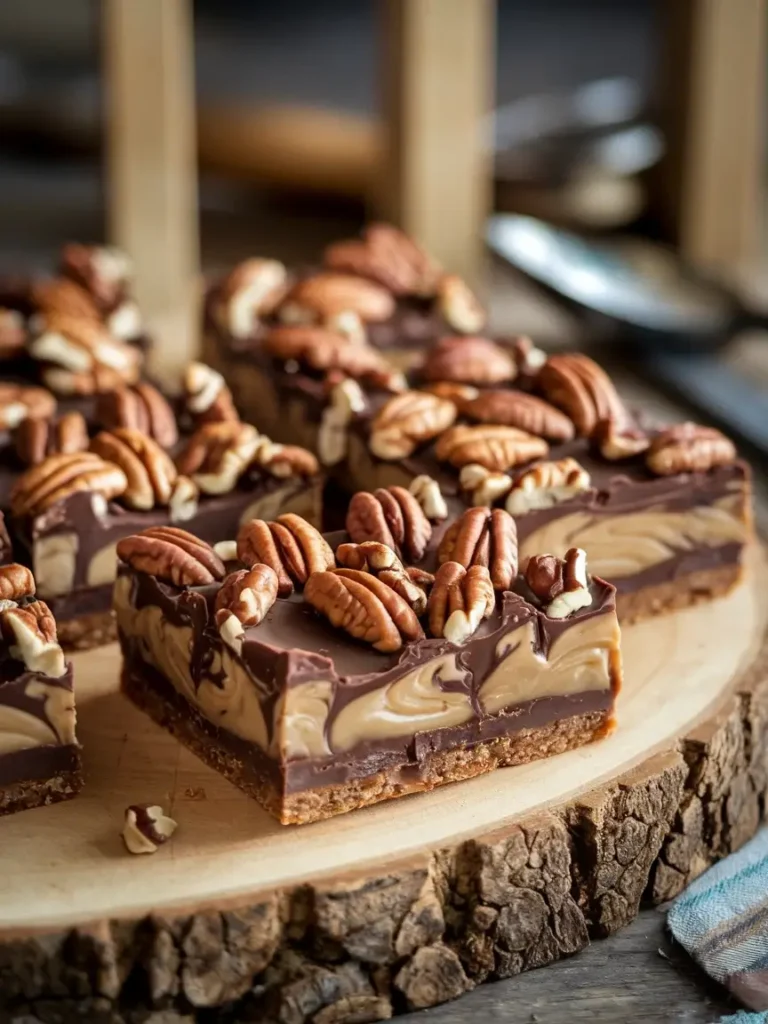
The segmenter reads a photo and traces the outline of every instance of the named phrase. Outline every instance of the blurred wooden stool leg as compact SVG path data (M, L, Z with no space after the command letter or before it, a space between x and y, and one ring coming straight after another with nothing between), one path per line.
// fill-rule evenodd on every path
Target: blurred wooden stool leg
M491 0L383 0L385 153L382 162L378 199L380 211L416 237L444 265L477 283L481 277L484 260L483 232L491 201L491 139L483 136L493 107L495 55L495 3Z
M136 263L136 294L158 343L152 357L152 370L158 374L174 374L199 352L199 259L192 0L106 0L103 8L107 111L109 240L125 249Z
M667 235L678 244L683 255L696 264L715 269L733 269L757 257L762 217L762 149L765 108L766 16L767 0L664 0L663 9L665 61L664 92L659 101L669 149L658 183L657 208Z

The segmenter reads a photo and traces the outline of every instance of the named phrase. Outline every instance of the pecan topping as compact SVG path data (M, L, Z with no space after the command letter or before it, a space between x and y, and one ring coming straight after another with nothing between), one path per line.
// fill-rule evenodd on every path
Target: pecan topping
M510 353L489 339L481 337L447 337L439 341L427 354L422 371L424 379L438 383L443 381L473 385L488 385L513 381L516 375L515 363Z
M485 424L472 426L459 425L448 430L438 440L435 450L438 459L449 463L458 468L475 462L494 472L501 472L544 456L549 452L547 441L513 427Z
M244 628L260 624L277 599L278 591L278 581L276 573L268 565L256 564L249 570L238 570L226 576L215 599L215 619L223 639L231 645L242 636Z
M392 294L378 285L361 277L331 272L322 272L298 281L290 290L284 302L278 310L278 316L284 323L310 323L320 321L348 311L354 312L365 322L379 322L389 319L395 311L395 303Z
M17 355L24 349L26 342L26 333L23 316L17 311L0 307L0 360Z
M183 379L183 387L185 395L185 405L195 426L208 422L238 422L240 418L235 408L233 397L221 374L201 362L192 362L188 366Z
M483 620L491 615L495 607L495 594L487 567L476 564L467 569L457 562L449 561L442 564L437 572L428 603L428 615L430 631L434 637L442 637L457 645L463 644L473 635Z
M442 316L452 329L467 335L475 334L484 328L487 318L485 310L465 281L459 276L452 274L446 274L439 280L437 292L437 307Z
M629 425L624 425L611 419L603 419L597 425L591 439L594 446L605 459L611 461L617 461L630 458L646 451L650 444L650 438L643 430Z
M85 288L102 311L113 310L124 296L130 284L132 273L131 261L125 253L116 248L72 243L62 247L60 270L63 275Z
M366 381L373 386L392 391L402 390L406 385L401 374L392 368L384 356L377 350L366 345L353 344L344 336L321 327L313 326L273 327L265 336L262 343L263 350L279 360L295 360L316 371L339 370L353 378Z
M422 385L421 390L431 393L454 403L459 411L463 412L465 404L474 401L480 394L478 388L471 385L450 381L438 381L436 382Z
M436 437L454 422L457 412L456 407L452 403L426 392L407 391L389 398L372 422L369 446L372 453L381 459L392 460L407 457L420 445Z
M169 498L168 505L172 522L181 522L190 520L196 515L199 505L199 489L192 479L178 473Z
M243 339L252 335L260 319L271 314L285 297L288 278L286 267L276 259L252 258L241 262L229 272L220 284L216 311L216 315L222 327L234 338Z
M366 541L360 544L350 543L341 544L336 551L336 559L341 567L374 574L384 583L396 592L420 617L426 609L428 591L433 579L431 574L412 567L405 569L393 550L386 545L375 541Z
M100 432L91 443L91 449L107 461L119 466L125 474L128 485L122 496L124 503L133 509L146 510L169 504L178 473L169 455L152 439L139 431L126 428L118 428L112 432Z
M50 419L56 412L56 401L53 395L44 388L0 382L0 430L12 430L27 418L40 419Z
M269 566L277 576L279 596L289 596L296 586L303 586L312 574L332 568L335 564L334 554L320 532L300 516L287 512L272 522L257 519L249 521L241 527L237 537L237 556L244 565L252 567L259 563Z
M353 419L366 408L366 398L358 383L348 378L344 378L333 384L329 393L329 403L322 414L318 437L318 453L324 466L337 465L347 453L349 426Z
M404 642L420 639L424 635L415 613L401 597L374 576L360 571L340 569L315 573L308 580L304 595L306 600L317 610L326 616L335 627L343 629L352 636L371 644L375 649L385 652L399 651Z
M552 555L537 555L530 558L525 571L525 579L530 589L545 607L546 614L552 619L561 619L566 618L576 611L592 604L592 599L587 571L585 551L578 548L572 548L567 551L564 560L559 559Z
M139 431L147 435L165 449L171 448L178 442L178 433L176 417L167 399L152 384L142 381L130 387L122 386L99 395L96 405L96 418L101 427L108 430L119 428L126 428Z
M517 531L515 521L505 510L476 507L467 510L445 533L438 548L438 563L456 562L468 569L472 565L488 566L494 589L501 591L509 590L518 570L518 552Z
M653 439L647 452L646 461L649 469L657 475L663 476L694 472L704 472L721 465L732 463L736 458L736 450L732 442L718 430L688 422L671 427L663 431Z
M37 600L22 607L5 607L0 614L0 631L7 637L11 644L10 649L12 655L23 663L29 671L42 674L52 678L57 678L63 675L66 669L66 663L62 649L58 642L55 620L47 605L42 601Z
M409 486L409 491L416 499L427 519L434 523L446 519L449 512L438 481L425 474L414 477Z
M13 433L15 451L20 461L27 466L39 465L47 456L54 454L68 454L87 450L89 443L87 424L81 412L73 411L63 415L58 420L26 418Z
M592 359L580 354L561 354L550 357L539 373L538 382L547 399L567 413L573 421L579 435L590 436L600 420L607 418L623 423L627 420L626 410L608 375Z
M80 452L69 454L53 455L26 471L19 479L11 492L10 500L12 512L18 516L37 515L74 493L84 491L101 495L105 500L110 500L124 493L128 484L125 474L118 466L106 461L94 452Z
M96 323L100 320L101 315L92 295L77 283L64 277L33 282L31 289L31 301L37 311L36 322L46 324L53 318L61 317L89 321Z
M413 240L397 228L386 224L372 224L365 230L363 240L348 240L332 244L324 252L324 265L330 269L371 279L398 296L413 295L428 298L435 294L440 269Z
M275 444L268 441L257 450L255 462L273 476L282 479L297 477L308 479L318 474L320 468L317 458L308 450L299 446Z
M138 534L121 539L117 545L118 558L136 570L169 582L179 587L208 585L224 578L226 574L224 565L209 544L176 527L160 526L147 529Z
M239 479L255 459L257 451L265 441L252 425L236 422L203 423L192 435L177 459L177 469L181 473L192 478L202 492L208 494L223 494L231 491Z
M511 426L551 441L570 441L574 436L574 427L570 419L552 405L534 396L520 391L506 390L484 391L476 399L462 403L461 411L464 416L477 422Z
M386 489L381 488L373 492L359 492L354 495L349 504L346 520L346 529L353 542L360 543L370 540L379 542L386 545L410 562L418 562L423 556L432 534L432 527L417 499L407 489L397 486L392 486Z
M514 482L506 502L506 510L514 515L526 514L532 510L550 508L590 489L591 481L590 475L577 461L570 457L555 461L542 462L521 474Z
M26 597L34 595L36 587L33 575L30 569L17 563L11 563L0 567L0 601L17 602Z
M506 495L512 487L512 478L506 473L491 472L483 466L475 463L471 463L461 468L459 479L460 489L469 496L471 505L490 507L498 500Z
M513 341L512 348L519 376L529 381L536 378L547 360L547 354L541 349L536 347L528 336L520 336Z
M93 394L137 381L141 367L142 355L136 347L116 339L98 321L60 314L47 318L44 332L30 342L29 349L33 356L49 365L43 370L43 379L48 385L64 394Z

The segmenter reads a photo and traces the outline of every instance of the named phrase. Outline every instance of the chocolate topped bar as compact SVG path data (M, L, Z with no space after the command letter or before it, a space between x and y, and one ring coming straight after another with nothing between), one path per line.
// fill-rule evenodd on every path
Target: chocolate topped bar
M55 621L47 605L35 596L35 582L29 569L14 563L0 566L0 815L65 799L75 795L82 786L79 748L75 735L75 708L72 665L66 661L58 641Z
M551 556L530 559L523 575L518 573L514 518L500 508L477 523L474 509L455 523L463 545L470 535L484 554L465 563L440 556L429 521L416 501L396 491L390 510L404 529L398 543L354 542L344 536L323 536L297 516L281 516L270 522L256 520L242 526L227 565L200 540L175 530L145 531L118 544L122 565L115 590L118 630L124 656L123 686L127 695L205 760L262 803L283 823L302 823L569 749L603 736L612 729L621 673L614 587L588 574L584 553L573 548L562 561ZM400 560L421 550L420 566Z

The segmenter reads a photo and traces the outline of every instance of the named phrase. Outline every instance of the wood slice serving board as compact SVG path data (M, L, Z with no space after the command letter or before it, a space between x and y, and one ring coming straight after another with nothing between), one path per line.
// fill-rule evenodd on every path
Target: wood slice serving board
M147 1020L147 1008L184 1013L227 1004L234 1020L262 1019L319 1024L371 1021L454 997L479 983L551 962L630 922L643 898L658 902L677 894L690 879L749 838L761 821L768 782L768 559L757 549L750 555L747 582L726 599L624 630L625 684L617 733L596 745L310 826L283 828L125 701L118 692L119 653L114 646L75 656L80 740L84 746L87 787L75 801L0 819L0 1005L34 1012L53 1003L59 1019ZM161 802L180 823L175 838L152 857L127 855L119 835L126 804Z

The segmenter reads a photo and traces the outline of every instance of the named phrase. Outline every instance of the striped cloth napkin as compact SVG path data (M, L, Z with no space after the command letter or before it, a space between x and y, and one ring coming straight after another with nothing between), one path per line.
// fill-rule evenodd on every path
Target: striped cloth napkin
M690 885L673 904L668 915L668 925L674 937L710 977L727 987L737 1000L752 1011L768 1011L768 828L764 828L744 847L712 868ZM768 1024L768 1012L736 1014L722 1019L737 1024Z

